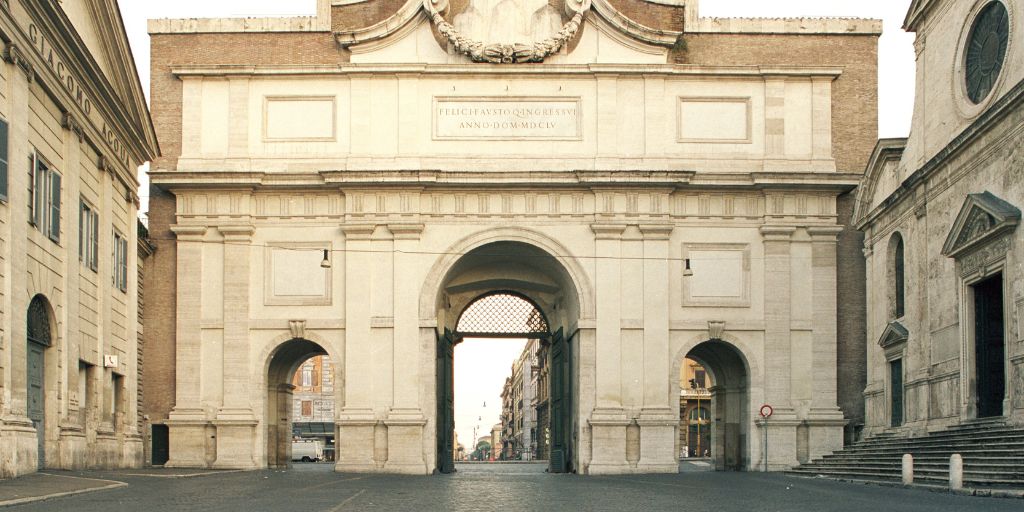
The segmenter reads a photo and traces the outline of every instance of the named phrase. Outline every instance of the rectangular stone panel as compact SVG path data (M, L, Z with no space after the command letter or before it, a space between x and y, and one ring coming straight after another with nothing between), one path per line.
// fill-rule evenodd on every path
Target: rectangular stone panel
M330 305L331 293L330 281L331 269L320 267L323 256L323 250L328 248L328 244L314 244L272 243L267 246L265 300L265 305Z
M749 245L743 244L685 244L684 249L684 258L690 259L693 275L684 278L684 287L683 306L749 307L750 259Z
M679 97L677 124L678 132L677 141L681 143L718 143L747 144L752 142L751 124L751 99L747 97Z
M264 105L264 140L269 141L285 142L320 141L334 141L336 137L336 103L333 97L283 96L267 96Z
M433 108L433 140L494 140L517 141L548 140L580 140L582 136L582 124L581 101L579 97L521 97L517 98L495 97L435 97Z

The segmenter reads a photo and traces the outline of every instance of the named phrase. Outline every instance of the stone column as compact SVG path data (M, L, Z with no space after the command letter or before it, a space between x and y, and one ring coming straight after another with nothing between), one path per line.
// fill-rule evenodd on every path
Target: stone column
M417 249L424 226L418 223L388 225L394 239L394 280L393 285L394 301L393 376L393 402L385 423L388 430L388 457L384 468L390 472L414 474L425 474L427 470L423 452L425 418L420 404L419 397L423 362L419 359L420 343L418 291L421 278L417 263L418 256L413 252Z
M234 226L222 226L217 228L224 237L223 264L223 401L214 423L217 433L217 459L213 467L222 468L255 468L255 446L257 419L252 409L251 396L250 334L249 330L250 282L250 262L257 256L251 244L254 227L247 225Z
M768 423L769 451L769 469L785 469L797 465L796 430L798 424L791 400L792 349L791 330L791 240L796 228L787 226L762 226L761 231L764 242L765 265L764 288L765 321L764 376L765 401L774 408L774 414ZM763 430L756 433L763 439Z
M837 317L837 239L842 230L841 226L808 227L812 242L812 315L813 343L812 350L813 386L811 408L808 420L810 456L812 460L843 448L843 428L846 422L837 404L837 374L838 370L837 341L838 322Z
M592 431L592 450L589 470L590 474L623 473L628 467L626 460L626 429L629 423L622 405L621 370L621 238L627 225L621 224L593 224L592 229L595 234L596 260L596 277L595 281L597 321L595 374L596 378L596 404L590 420Z
M341 227L345 235L345 306L346 310L344 371L345 387L344 407L339 409L337 422L338 428L336 470L340 472L371 472L377 469L374 460L374 431L376 419L373 407L373 359L372 354L370 294L372 294L370 272L375 255L371 252L371 238L376 228L375 224L347 224Z
M166 467L206 467L206 429L208 422L201 403L201 326L199 320L202 316L201 295L203 276L203 243L207 230L205 226L170 226L177 238L176 355L175 405L168 418L170 453Z
M644 376L643 406L638 423L640 427L640 457L638 468L642 471L650 473L657 472L673 473L678 472L678 462L675 450L675 433L679 423L678 404L672 404L670 389L669 321L670 317L669 304L670 283L669 274L670 239L674 228L671 224L640 225L640 230L643 235L643 318L644 340L643 348Z

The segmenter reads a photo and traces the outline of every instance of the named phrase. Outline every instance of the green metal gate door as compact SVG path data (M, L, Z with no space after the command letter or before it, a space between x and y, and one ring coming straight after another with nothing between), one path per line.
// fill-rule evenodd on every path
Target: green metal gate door
M551 337L551 347L549 352L550 362L550 430L551 434L550 473L565 473L570 471L572 466L572 388L571 367L572 363L571 344L564 336L561 328Z
M454 473L454 363L454 337L451 331L446 328L443 335L438 335L437 344L436 377L437 395L437 412L436 416L437 428L437 470L442 473Z
M28 416L36 429L38 442L38 466L41 470L45 464L45 446L44 441L45 427L44 423L45 415L43 382L44 384L44 353L45 347L29 341L28 346L27 368L28 372L27 381Z

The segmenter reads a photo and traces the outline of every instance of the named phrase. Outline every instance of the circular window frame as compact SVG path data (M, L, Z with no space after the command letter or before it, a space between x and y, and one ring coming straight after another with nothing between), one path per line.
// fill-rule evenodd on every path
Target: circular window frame
M992 102L1001 88L1007 74L1007 64L1012 61L1014 50L1014 39L1015 13L1012 5L1004 0L977 0L971 8L969 12L957 43L957 50L953 80L954 102L963 116L967 118L974 118L981 114ZM1002 62L1000 71L989 93L976 104L971 100L967 88L966 63L968 42L973 33L977 19L982 10L993 2L1001 3L1007 14L1009 29L1007 40L1007 48Z

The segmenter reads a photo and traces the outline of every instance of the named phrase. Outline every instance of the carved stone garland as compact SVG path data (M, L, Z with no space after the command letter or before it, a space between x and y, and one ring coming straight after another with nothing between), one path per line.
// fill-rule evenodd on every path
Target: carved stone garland
M527 63L539 63L549 56L557 52L578 33L583 21L583 14L590 6L590 0L585 0L574 7L574 15L555 36L530 44L517 43L507 44L488 44L467 38L460 34L453 25L446 21L430 0L424 0L424 7L438 30L453 46L456 51L467 56L474 62L482 62L498 64Z

